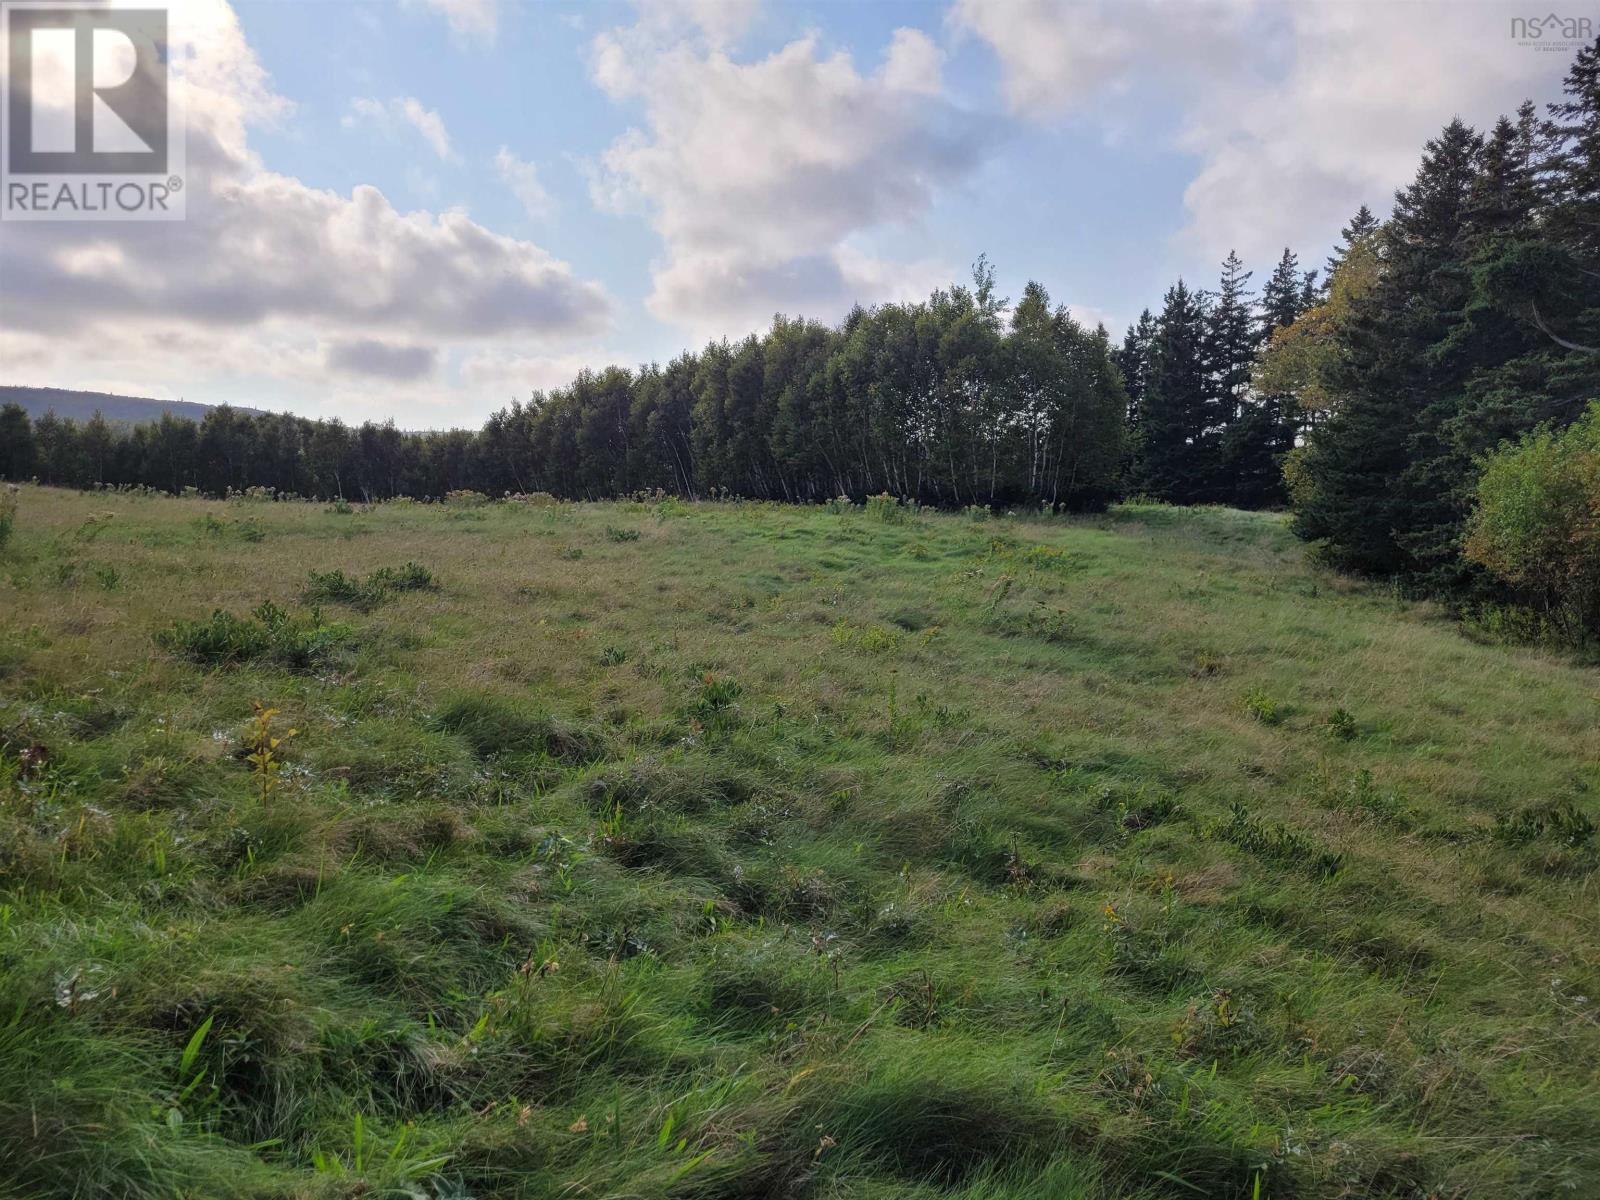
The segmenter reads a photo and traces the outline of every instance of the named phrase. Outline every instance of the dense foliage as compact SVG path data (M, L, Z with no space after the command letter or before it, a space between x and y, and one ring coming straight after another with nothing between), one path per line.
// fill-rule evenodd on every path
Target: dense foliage
M1 413L0 475L82 487L115 484L222 494L256 487L321 498L435 497L466 489L493 495L542 491L569 498L616 496L646 489L805 501L887 492L937 505L1036 503L1069 508L1101 508L1113 496L1124 449L1125 393L1105 331L1088 331L1032 284L1006 318L988 265L980 259L972 286L937 292L923 303L854 311L838 328L778 316L768 333L683 354L665 366L583 372L569 385L497 413L478 431L403 433L391 424L361 426L218 407L197 424L179 418L121 428L97 416L82 424L47 415L30 424L19 407Z
M1599 44L1580 51L1565 83L1565 98L1541 121L1530 103L1483 135L1455 120L1427 144L1415 181L1400 193L1387 223L1356 222L1351 252L1335 271L1330 300L1289 327L1263 360L1273 377L1290 380L1328 414L1290 467L1297 528L1337 567L1394 578L1421 590L1467 599L1502 599L1528 582L1488 533L1509 519L1504 508L1480 526L1482 553L1468 554L1466 540L1483 459L1499 445L1544 425L1557 430L1577 419L1600 390L1600 81ZM1504 504L1515 468L1506 461L1484 495ZM1525 464L1553 443L1544 438L1517 460ZM1555 531L1527 531L1529 538L1548 539Z
M390 424L345 424L220 407L195 422L171 417L130 427L97 415L84 423L47 414L33 422L14 404L0 409L0 477L74 486L129 485L218 495L255 488L319 498L437 497L466 489L488 495L545 492L564 498L605 498L656 488L686 496L718 494L802 502L885 493L940 506L1039 504L1055 508L1096 509L1128 489L1172 502L1214 501L1255 508L1281 501L1279 460L1293 442L1286 397L1256 394L1250 383L1252 360L1271 331L1289 324L1310 303L1311 285L1287 250L1257 306L1246 288L1250 273L1231 255L1215 295L1176 284L1159 319L1146 313L1120 349L1076 321L1036 283L1011 307L995 294L992 268L980 259L971 286L936 292L926 302L855 310L838 328L779 316L766 334L683 354L664 366L582 372L571 384L498 412L478 431L402 432Z
M1466 556L1516 587L1529 608L1544 615L1562 635L1573 636L1586 629L1600 628L1600 405L1592 405L1584 417L1559 435L1545 428L1494 455L1488 461L1477 488L1478 501L1466 544Z

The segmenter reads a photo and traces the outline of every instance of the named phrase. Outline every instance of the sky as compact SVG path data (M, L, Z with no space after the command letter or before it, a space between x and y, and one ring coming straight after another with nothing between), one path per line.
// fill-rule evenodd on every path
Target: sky
M479 425L493 411L594 367L665 361L683 349L763 329L777 312L835 322L853 306L914 299L967 277L980 253L995 263L1003 296L1036 279L1081 319L1120 332L1179 276L1206 287L1231 249L1263 280L1286 245L1315 267L1360 203L1382 214L1414 172L1423 142L1456 115L1481 128L1525 99L1555 100L1574 45L1515 36L1516 4L1406 0L925 0L661 0L643 3L522 3L517 0L181 0L172 7L174 92L186 109L187 218L180 222L0 222L0 383L81 388L432 428Z

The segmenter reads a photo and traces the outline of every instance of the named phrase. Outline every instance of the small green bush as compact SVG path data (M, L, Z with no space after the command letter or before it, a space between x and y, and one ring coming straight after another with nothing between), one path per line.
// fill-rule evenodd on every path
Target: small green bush
M304 593L306 600L341 603L356 607L369 606L373 598L359 581L345 576L342 570L335 569L324 572L312 571L308 573L307 583Z
M891 494L884 493L867 497L865 507L866 514L874 520L888 524L904 524L909 518L912 509L901 505L900 501Z
M1346 709L1341 706L1335 709L1330 715L1327 721L1328 733L1337 740L1344 741L1353 740L1359 732L1357 723L1353 715Z
M218 608L204 621L180 620L154 636L158 646L169 652L207 666L239 665L261 659L292 669L305 670L321 664L331 652L350 637L348 627L323 623L320 612L314 609L308 620L298 620L269 600L260 605L248 618L240 618Z
M1267 694L1263 688L1256 687L1249 690L1244 697L1244 705L1246 712L1253 718L1264 725L1277 725L1282 723L1285 714L1281 705Z
M1282 824L1265 820L1252 814L1246 806L1236 801L1231 804L1229 821L1215 823L1205 831L1206 835L1229 843L1268 863L1289 867L1300 867L1319 877L1328 878L1336 874L1342 865L1343 857L1340 853L1325 850L1309 837Z
M720 676L708 671L701 675L698 681L699 687L689 706L689 715L708 724L725 722L731 713L738 698L742 693L742 686L735 680L726 676Z
M416 562L409 562L398 568L385 567L370 573L363 582L347 576L339 569L324 572L310 571L304 595L308 601L344 604L368 612L389 600L394 593L423 590L437 590L438 586L429 570Z
M249 543L258 543L264 540L266 535L258 519L254 516L225 520L220 519L212 514L208 513L197 519L196 524L200 531L214 538L234 538Z
M1573 849L1584 849L1594 842L1596 827L1593 819L1570 802L1549 805L1525 807L1514 812L1496 815L1494 829L1496 839L1509 845L1523 845L1544 837Z
M1489 457L1478 485L1477 502L1469 527L1465 554L1517 590L1529 606L1545 614L1572 638L1600 631L1600 404L1596 402L1583 418L1561 433L1544 427Z
M18 504L19 489L14 485L7 485L0 497L0 550L4 550L14 533Z

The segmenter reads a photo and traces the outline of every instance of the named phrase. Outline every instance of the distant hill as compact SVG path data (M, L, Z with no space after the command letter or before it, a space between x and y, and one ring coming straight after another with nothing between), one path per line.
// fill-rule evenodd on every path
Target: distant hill
M96 392L52 388L0 385L0 404L17 403L35 419L52 410L59 417L86 421L98 410L108 421L132 424L157 420L164 414L199 422L212 406L196 402L163 400ZM260 410L234 406L243 412L256 413Z

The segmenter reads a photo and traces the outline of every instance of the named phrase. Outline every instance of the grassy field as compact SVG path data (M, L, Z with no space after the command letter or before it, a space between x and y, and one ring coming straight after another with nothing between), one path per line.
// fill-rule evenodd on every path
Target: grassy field
M1316 570L1273 515L1136 507L1083 519L1018 519L729 504L386 506L370 510L25 490L0 580L0 1195L20 1197L856 1197L889 1200L1157 1197L1600 1197L1600 942L1594 820L1600 739L1595 671L1561 658L1470 641L1439 614Z

